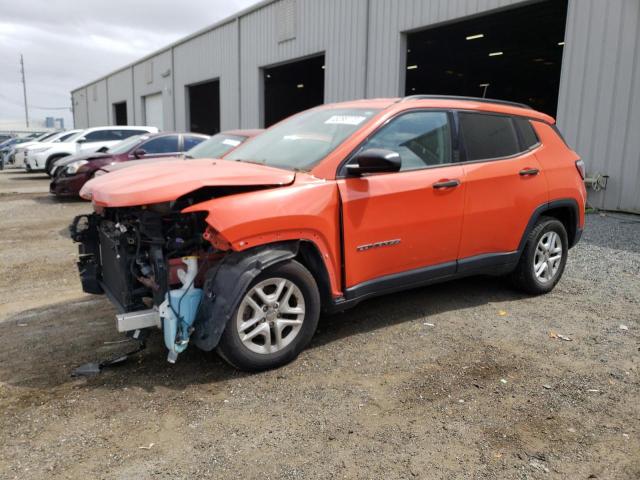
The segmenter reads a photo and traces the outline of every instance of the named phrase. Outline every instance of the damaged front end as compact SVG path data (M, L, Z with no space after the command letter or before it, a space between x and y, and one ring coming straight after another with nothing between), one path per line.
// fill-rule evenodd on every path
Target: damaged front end
M299 244L295 241L278 242L237 252L205 222L206 212L181 213L185 204L172 202L142 207L99 208L96 213L76 217L70 227L71 236L79 245L78 267L83 291L94 294L106 294L119 311L115 318L119 332L127 332L138 338L139 333L154 327L163 329L164 343L168 350L168 361L174 363L178 355L191 343L206 352L216 348L225 328L251 281L265 269L280 262L297 256Z
M142 207L104 208L97 213L77 216L70 227L72 239L80 244L78 266L83 290L88 293L97 294L105 293L120 312L116 317L117 329L122 332L136 331L159 326L164 330L165 343L169 351L168 360L173 362L179 353L185 349L189 341L202 295L202 286L207 270L224 255L203 238L206 227L203 213L182 214L167 203Z

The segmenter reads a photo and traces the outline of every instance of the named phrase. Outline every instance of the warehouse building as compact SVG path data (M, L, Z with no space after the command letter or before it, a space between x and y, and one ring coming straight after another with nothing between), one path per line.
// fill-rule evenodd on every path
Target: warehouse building
M392 97L426 93L480 96L524 102L555 117L568 143L585 159L591 184L589 201L598 208L640 211L640 2L636 0L267 0L185 38L72 92L75 127L111 124L150 124L165 130L184 130L211 134L224 129L266 127L291 114L318 104L359 98Z

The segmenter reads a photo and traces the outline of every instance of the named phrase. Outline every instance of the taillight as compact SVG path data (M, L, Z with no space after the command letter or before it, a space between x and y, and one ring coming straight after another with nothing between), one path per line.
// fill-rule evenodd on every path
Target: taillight
M585 165L583 160L581 159L580 159L575 162L575 164L577 169L582 179L584 180L586 175Z

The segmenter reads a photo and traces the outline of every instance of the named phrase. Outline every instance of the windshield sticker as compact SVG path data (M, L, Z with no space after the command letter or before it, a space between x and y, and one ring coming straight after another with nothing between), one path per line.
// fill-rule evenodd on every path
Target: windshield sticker
M356 125L358 125L367 118L363 116L347 115L334 115L323 123L327 124Z
M222 142L223 144L235 147L239 145L241 143L239 140L229 139L224 139Z

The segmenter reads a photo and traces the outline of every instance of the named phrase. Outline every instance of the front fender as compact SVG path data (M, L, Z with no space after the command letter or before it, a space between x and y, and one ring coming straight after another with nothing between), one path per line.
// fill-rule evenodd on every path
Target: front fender
M339 193L335 182L320 181L308 175L298 174L293 185L277 188L272 188L221 197L188 207L183 212L207 211L206 223L215 231L216 240L222 239L232 251L241 251L263 245L290 240L305 240L313 243L320 253L328 273L332 296L341 296L340 271L341 260L340 237L340 202Z
M207 273L203 289L204 293L195 322L195 331L192 338L197 347L206 351L210 351L216 347L227 324L232 317L249 285L263 270L278 263L294 258L298 254L299 242L283 242L274 244L256 247L240 252L233 252L228 255Z

